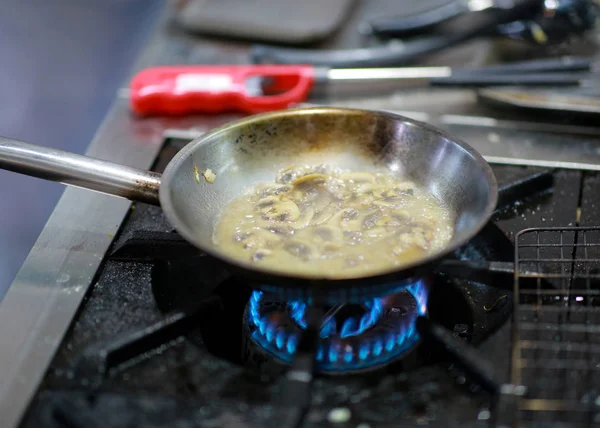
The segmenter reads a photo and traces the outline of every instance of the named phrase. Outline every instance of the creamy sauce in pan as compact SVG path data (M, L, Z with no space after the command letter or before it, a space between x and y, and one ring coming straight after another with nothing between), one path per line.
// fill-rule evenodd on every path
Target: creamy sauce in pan
M280 171L274 183L252 186L228 205L219 220L214 237L215 244L234 258L283 273L315 277L338 278L360 277L399 267L442 249L450 242L453 234L453 219L449 212L432 196L409 181L404 181L386 169L376 173L343 171L325 166L293 166Z

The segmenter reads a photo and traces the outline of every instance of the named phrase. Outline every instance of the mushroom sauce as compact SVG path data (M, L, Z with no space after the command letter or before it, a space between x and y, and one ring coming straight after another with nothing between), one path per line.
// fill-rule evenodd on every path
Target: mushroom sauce
M218 222L214 237L214 242L234 258L285 274L325 278L345 278L367 276L398 267L440 250L448 244L452 238L454 220L449 212L432 196L409 181L405 181L388 170L373 173L344 171L326 166L293 166L280 171L274 183L251 186L227 206Z

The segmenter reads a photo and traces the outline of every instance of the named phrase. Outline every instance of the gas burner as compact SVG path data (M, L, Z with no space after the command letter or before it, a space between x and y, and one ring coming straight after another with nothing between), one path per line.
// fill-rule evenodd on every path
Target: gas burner
M426 314L429 283L422 279L413 283L402 291L389 296L368 300L361 305L351 304L342 304L327 308L320 332L320 340L316 353L316 357L319 371L330 374L374 370L392 362L414 348L419 341L419 336L414 328L417 316ZM293 361L301 331L306 329L306 303L297 301L285 303L278 302L262 291L254 291L246 308L244 318L245 332L246 348L251 347L257 352L264 352L280 363L289 364Z

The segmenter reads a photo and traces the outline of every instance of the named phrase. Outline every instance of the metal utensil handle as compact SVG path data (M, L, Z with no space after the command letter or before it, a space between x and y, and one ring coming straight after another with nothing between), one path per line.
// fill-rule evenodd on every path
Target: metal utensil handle
M47 180L60 182L64 184L88 189L108 194L155 205L159 205L158 195L160 184L160 174L141 170L93 158L46 147L36 145L0 136L0 168L11 171Z

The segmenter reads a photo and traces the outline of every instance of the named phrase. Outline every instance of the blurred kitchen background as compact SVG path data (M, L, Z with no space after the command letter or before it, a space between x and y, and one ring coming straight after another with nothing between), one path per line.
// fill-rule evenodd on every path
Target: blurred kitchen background
M79 153L84 153L132 65L163 5L162 0L3 0L0 16L0 55L2 59L0 70L0 128L3 135ZM0 170L0 298L2 297L37 238L64 189L64 185L44 181Z

